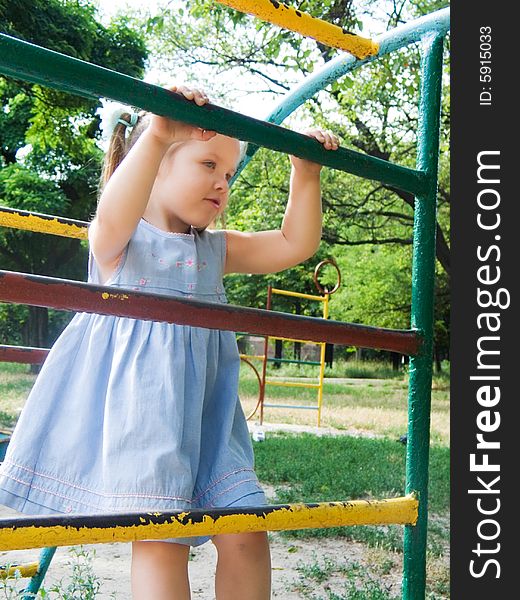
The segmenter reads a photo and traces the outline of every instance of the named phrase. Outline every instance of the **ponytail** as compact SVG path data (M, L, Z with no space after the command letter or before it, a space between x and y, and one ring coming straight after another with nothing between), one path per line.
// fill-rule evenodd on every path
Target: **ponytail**
M99 190L99 195L116 169L128 153L131 148L139 138L142 133L146 128L148 121L146 112L133 113L129 112L123 112L116 123L109 141L109 145L103 162Z

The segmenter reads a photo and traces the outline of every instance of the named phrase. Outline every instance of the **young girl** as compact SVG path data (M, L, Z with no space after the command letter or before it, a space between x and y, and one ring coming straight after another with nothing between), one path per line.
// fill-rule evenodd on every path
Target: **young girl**
M113 316L80 313L74 317L49 354L23 410L0 471L0 502L26 514L75 513L258 506L267 502L253 470L253 453L247 426L238 397L239 358L234 332L214 330ZM206 229L227 206L229 181L237 169L241 151L238 140L155 115L122 114L113 134L104 169L104 184L95 218L89 228L90 251L89 279L92 283L226 303L222 282L224 273L268 273L287 269L312 256L319 245L321 232L320 165L293 157L289 199L281 230L248 233ZM264 600L270 597L270 556L266 532L213 536L218 555L215 584L217 600ZM202 544L207 537L134 542L132 552L132 595L137 600L190 599L187 563L190 545ZM174 85L171 89L200 106L209 101L203 92ZM306 132L331 150L339 145L333 134L317 129Z

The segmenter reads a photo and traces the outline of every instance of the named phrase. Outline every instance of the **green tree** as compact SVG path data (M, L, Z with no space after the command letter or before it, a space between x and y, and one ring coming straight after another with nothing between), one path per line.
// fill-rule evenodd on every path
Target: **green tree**
M257 91L283 96L304 78L338 54L336 50L207 0L189 0L181 4L167 4L159 16L148 16L149 46L174 77L190 77L209 91L216 102L239 111L244 95ZM342 318L373 324L378 322L393 327L407 327L409 323L410 254L413 232L413 196L397 189L324 168L322 178L324 221L323 244L319 254L311 262L313 267L321 257L343 258L351 289L355 281L359 300L367 290L360 277L351 277L352 266L357 260L356 249L367 249L359 266L373 272L373 289L385 294L384 302L363 298L355 312L346 310ZM419 49L412 45L346 75L300 107L285 124L292 128L301 127L301 123L317 123L340 133L343 145L373 156L411 167L415 166L418 122L419 68ZM234 184L227 220L228 226L256 229L279 226L288 192L288 164L280 155L262 150L258 152ZM363 34L362 21L377 20L381 32L448 5L444 2L430 0L393 2L329 0L324 3L311 0L291 3L303 11ZM449 291L450 256L449 245L449 82L446 74L443 93L437 241L438 281L439 330L449 331L449 310L446 298ZM265 298L265 278L235 276L229 280L231 298L239 303L254 305ZM310 265L304 265L299 272L273 275L279 287L308 290ZM392 283L392 292L382 290L375 274L384 272ZM449 38L446 45L445 63L449 68ZM376 311L387 310L383 319Z
M102 152L99 147L99 117L95 114L100 103L10 78L0 76L0 203L10 207L86 220L90 218L95 208ZM56 51L137 77L143 76L147 51L141 33L133 29L123 16L106 27L99 22L94 3L84 0L0 0L0 31L7 34ZM80 241L21 231L1 229L0 234L0 268L25 272L80 279L84 279L86 271L86 247ZM22 323L22 343L33 346L47 346L58 331L52 331L49 337L47 309L30 307L23 316L16 310L16 319ZM12 330L4 319L5 327L0 332L5 341L9 341Z

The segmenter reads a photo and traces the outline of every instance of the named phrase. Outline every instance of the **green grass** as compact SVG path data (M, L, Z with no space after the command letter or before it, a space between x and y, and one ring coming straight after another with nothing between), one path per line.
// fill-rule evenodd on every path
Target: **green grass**
M27 365L11 363L0 363L0 427L12 427L16 420L35 379L35 375L31 374Z
M321 437L308 434L293 435L270 433L262 444L255 444L256 471L261 481L271 484L276 490L275 503L309 502L391 498L404 495L405 481L405 446L392 440L345 437ZM449 448L432 446L430 463L429 505L431 513L441 515L429 532L428 549L431 556L438 557L443 555L449 542L449 529L446 525L450 499L449 480ZM386 526L364 526L336 527L324 529L308 529L284 533L284 536L299 538L321 537L337 537L362 542L371 547L383 548L392 552L402 552L403 527L390 525Z
M406 430L408 381L406 371L393 372L390 367L375 362L357 366L352 360L345 363L335 360L334 369L326 371L327 380L324 386L324 408L322 424L348 431L354 426L383 437L323 436L267 432L266 441L254 445L256 469L261 482L273 486L275 492L274 503L307 502L396 497L404 494L406 447L396 440ZM339 561L335 557L303 563L298 570L298 579L291 586L302 598L313 600L396 600L382 575L402 552L403 526L355 526L324 529L308 529L277 534L284 538L308 539L325 538L359 542L371 552L381 553L380 562L371 563L368 571L351 560ZM432 442L430 457L427 600L443 600L449 597L449 570L446 559L449 542L449 370L434 378L432 393ZM13 425L36 377L23 365L0 363L0 426ZM316 403L316 390L274 387L268 389L274 401L301 403ZM240 396L254 406L258 391L258 383L251 369L246 366L241 369ZM312 366L283 365L281 369L271 369L272 376L317 378L317 368ZM266 422L297 422L292 415L284 421L282 409L272 409L266 412ZM292 411L306 416L308 424L315 424L315 411ZM361 372L366 379L355 378ZM393 570L401 570L398 563Z
M323 405L320 423L325 427L386 436L397 440L407 429L408 375L405 369L396 373L389 367L376 362L369 363L363 367L365 373L371 377L364 379L344 377L345 373L352 365L358 370L355 361L335 361L333 370L327 369L323 389ZM443 372L434 377L431 400L431 444L448 446L450 434L449 420L450 402L449 369L445 367ZM266 389L266 403L274 404L317 406L317 389L268 385ZM264 411L265 422L313 425L317 423L317 411L267 407ZM252 369L244 363L240 373L239 393L247 415L251 415L258 401L259 389L258 381ZM318 371L316 367L305 365L284 365L279 369L268 368L268 378L293 378L300 382L318 383ZM375 376L390 373L390 378L382 379Z

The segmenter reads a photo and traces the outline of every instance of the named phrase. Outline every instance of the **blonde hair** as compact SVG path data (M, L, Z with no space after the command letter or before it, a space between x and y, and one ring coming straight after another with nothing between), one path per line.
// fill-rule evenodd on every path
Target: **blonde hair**
M131 124L132 117L134 113L128 112L122 113L118 121L115 126L109 141L109 145L103 161L99 190L99 195L116 169L126 156L132 147L146 128L148 124L148 112L142 111L137 114L137 120L133 126ZM125 121L128 125L121 122Z
M147 127L149 119L149 113L144 110L138 113L125 112L121 114L118 121L115 126L109 141L109 145L103 162L98 195L100 196L104 188L114 172ZM238 164L244 159L249 143L239 140L240 150ZM137 113L137 119L134 125L131 124L132 118ZM123 120L127 124L122 123Z

